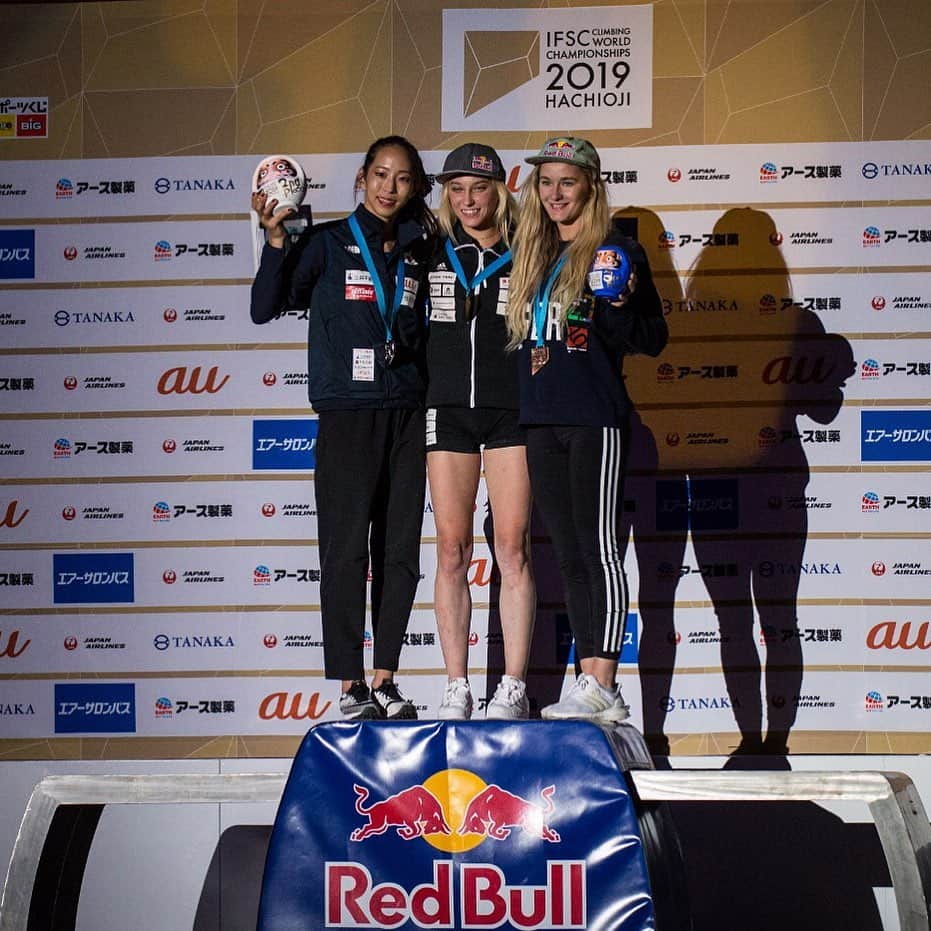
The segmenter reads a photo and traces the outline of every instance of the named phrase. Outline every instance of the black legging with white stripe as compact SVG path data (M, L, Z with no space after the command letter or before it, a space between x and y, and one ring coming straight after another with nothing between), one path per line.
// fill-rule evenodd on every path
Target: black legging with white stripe
M617 660L622 645L629 600L627 582L623 567L624 543L620 536L623 483L626 453L626 431L619 427L561 426L528 426L527 453L534 501L550 534L565 586L569 618L579 660L593 657Z

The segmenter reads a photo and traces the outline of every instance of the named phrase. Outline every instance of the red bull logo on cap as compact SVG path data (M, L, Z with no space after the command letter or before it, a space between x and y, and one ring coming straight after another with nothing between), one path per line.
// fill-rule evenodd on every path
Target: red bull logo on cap
M472 160L472 168L479 171L492 172L494 168L491 158L484 155L473 155Z
M547 145L541 154L546 157L553 157L571 159L574 157L575 151L574 144L568 139L560 138L552 141Z

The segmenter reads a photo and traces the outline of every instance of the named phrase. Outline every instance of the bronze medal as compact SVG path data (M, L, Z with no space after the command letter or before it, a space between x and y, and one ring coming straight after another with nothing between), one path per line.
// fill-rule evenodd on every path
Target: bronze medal
M549 362L549 349L545 346L540 347L533 347L531 350L531 376L536 374Z

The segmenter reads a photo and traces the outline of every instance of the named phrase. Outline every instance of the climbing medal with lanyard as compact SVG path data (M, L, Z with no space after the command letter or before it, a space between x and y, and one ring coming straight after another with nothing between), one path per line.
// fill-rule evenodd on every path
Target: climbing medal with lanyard
M392 326L404 293L404 275L405 265L403 256L399 257L396 281L391 307L389 311L384 289L379 275L375 267L373 258L356 217L353 213L348 220L350 228L374 287L377 304L386 329L386 341L384 347L384 359L386 368L391 366L396 354L396 345L392 337Z
M531 375L535 375L549 362L549 349L545 344L544 335L551 291L566 261L568 253L562 254L544 284L538 290L534 299L534 317L536 332L536 345L531 348Z
M470 321L473 315L472 310L472 300L473 292L486 280L494 274L511 260L511 253L509 249L497 258L480 272L470 281L449 238L445 243L445 251L458 280L465 291L465 321Z

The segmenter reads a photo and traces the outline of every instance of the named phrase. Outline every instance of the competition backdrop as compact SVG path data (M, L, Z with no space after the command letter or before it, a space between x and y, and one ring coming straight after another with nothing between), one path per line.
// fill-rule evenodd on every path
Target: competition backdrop
M584 132L599 146L613 205L648 249L671 330L662 358L631 360L627 377L638 406L625 508L632 529L627 561L633 599L621 677L638 723L670 735L674 753L727 753L738 741L736 721L761 716L790 733L792 752L926 752L931 748L929 488L931 351L931 14L924 0L716 4L708 0L610 5L446 4L412 0L141 2L5 5L0 10L0 333L0 750L7 759L291 755L309 724L335 717L334 689L323 681L313 472L316 423L306 401L306 320L299 311L260 329L247 319L253 245L246 207L252 169L263 154L297 154L312 182L308 198L318 219L351 211L353 175L371 138L394 131L410 136L434 173L451 147L472 138L500 149L515 191L527 173L522 158L554 132ZM540 601L530 690L542 703L558 691L572 664L561 587L540 527L533 538ZM425 715L436 707L444 677L432 609L434 527L429 503L424 517L422 580L403 658L403 683ZM475 514L473 677L480 697L494 689L501 651L484 487Z

